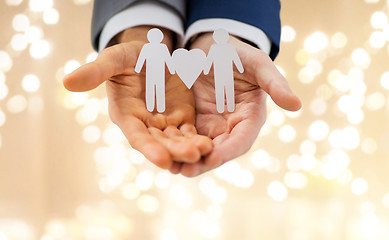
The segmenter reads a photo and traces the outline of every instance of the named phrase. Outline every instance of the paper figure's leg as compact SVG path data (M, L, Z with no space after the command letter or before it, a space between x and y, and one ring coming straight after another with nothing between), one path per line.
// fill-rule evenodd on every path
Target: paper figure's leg
M162 80L156 84L156 95L157 111L161 113L165 111L165 84L164 79L160 79Z
M151 112L154 110L155 100L155 84L151 83L150 82L146 80L146 90L145 88L146 102L147 109L150 113Z
M226 90L225 88L226 93L226 97L227 107L228 112L233 112L235 108L235 99L234 90L234 86L226 85Z
M215 79L215 89L216 105L218 113L223 113L224 111L224 92L225 87L222 84L218 83L217 84L217 79Z

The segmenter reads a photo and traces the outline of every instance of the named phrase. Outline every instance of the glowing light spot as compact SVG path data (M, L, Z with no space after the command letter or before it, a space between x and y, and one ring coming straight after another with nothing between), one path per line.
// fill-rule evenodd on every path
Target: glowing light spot
M88 55L86 59L86 63L88 63L92 62L96 60L98 56L98 53L96 52L92 52L89 54Z
M289 172L285 174L284 179L284 183L285 183L287 187L294 189L303 189L307 186L308 182L308 180L305 174L297 172Z
M35 92L39 89L40 85L40 81L38 77L36 75L32 74L29 74L25 76L22 81L22 86L25 91L30 92Z
M331 43L334 48L342 48L346 46L348 41L347 36L344 34L340 32L338 32L334 34L331 39Z
M379 2L379 0L365 0L366 3L375 3Z
M367 108L372 111L375 111L380 109L383 108L386 102L386 98L385 95L379 92L375 92L377 93L372 93L372 94L368 96L365 103Z
M290 156L289 156L286 163L287 168L291 171L296 171L300 170L300 167L299 162L300 156L299 156L295 154L294 154Z
M307 67L305 67L301 69L298 74L298 77L301 83L308 84L312 82L314 80L315 74L313 70Z
M257 168L261 169L265 168L269 165L270 161L270 156L267 151L261 150L257 150L252 154L251 158L252 164Z
M309 137L315 141L320 141L324 139L325 139L328 134L329 130L328 124L325 122L321 120L317 120L311 124L308 131Z
M152 187L154 178L154 173L148 170L145 170L138 174L137 178L136 179L136 184L139 189L144 191L148 190Z
M299 65L305 66L310 59L312 58L311 54L304 49L303 49L299 51L298 52L296 56L296 60Z
M226 199L227 198L227 194L226 190L222 187L219 187L217 186L213 188L213 191L209 193L209 197L212 202L215 203L219 204L223 203Z
M387 193L387 195L386 193L382 199L382 203L385 208L389 209L389 193Z
M268 185L267 192L272 199L276 201L280 202L284 201L287 197L288 193L288 191L286 188L281 182L277 181L273 181Z
M106 128L103 135L103 141L107 144L109 145L114 144L118 144L126 139L123 133L120 129L120 128L115 125L112 125L112 127ZM97 114L98 110L97 105L96 107L95 114Z
M13 36L11 40L11 47L16 51L22 51L26 49L28 42L27 44L27 40L25 36L25 35L18 33Z
M315 168L316 164L316 158L312 155L304 155L300 157L298 161L299 167L301 169L307 171L311 171Z
M21 32L26 31L30 24L29 18L26 15L22 14L18 14L13 18L12 23L13 29L16 31Z
M81 65L78 61L74 60L68 60L70 61L66 62L64 69L65 74L69 74L73 72L74 70L78 69Z
M279 126L283 124L285 120L285 116L284 116L283 112L277 109L275 110L274 110L269 113L268 120L272 126Z
M7 104L7 108L9 112L14 113L19 113L25 110L27 106L27 101L25 97L21 95L16 95L8 100Z
M86 142L91 143L97 142L99 139L101 134L99 128L96 126L92 125L87 127L83 130L83 138Z
M6 98L8 94L8 87L4 84L0 84L0 100L2 100Z
M12 67L13 63L11 58L8 54L8 53L4 51L0 51L0 70L4 72L8 72Z
M352 52L351 57L352 62L357 66L361 67L361 68L365 69L370 66L371 60L371 59L368 53L365 49L359 48L357 49L356 49Z
M380 81L383 88L389 90L389 72L385 72L381 77Z
M295 139L296 135L296 131L295 130L292 126L288 125L284 125L279 131L278 134L281 141L286 142L291 142Z
M384 33L381 31L374 31L370 36L369 41L370 45L374 48L380 48L384 47L386 43L386 39Z
M353 194L358 195L362 195L366 193L368 189L368 185L365 179L361 178L355 178L351 185L351 190Z
M357 125L361 123L364 119L364 113L361 109L357 108L347 113L347 118L350 123L353 124Z
M21 4L23 0L6 0L6 4L10 6L17 6ZM0 239L2 240L1 237Z
M169 174L165 172L161 172L160 174L159 172L155 178L155 185L160 189L167 189L170 183L170 176Z
M53 0L29 0L29 7L31 11L36 12L44 12L44 11L52 8L53 4Z
M380 29L384 28L388 23L388 17L385 13L381 11L376 11L378 12L374 12L371 17L370 22L373 28Z
M326 48L329 42L327 37L324 33L320 32L316 32L312 34L305 40L304 44L304 48L305 48L307 52L312 53L316 53Z
M123 196L127 199L132 200L136 199L140 195L140 191L136 184L132 183L131 183L124 185L122 192Z
M135 164L136 165L142 164L146 159L142 153L134 149L131 149L130 152L130 159L131 163Z
M36 59L41 59L47 56L50 52L50 44L45 40L38 40L40 41L33 42L30 47L30 51L29 51L31 56Z
M193 201L191 195L189 194L184 186L179 184L175 184L170 188L170 192L169 192L172 199L174 199L176 205L181 208L189 208L192 204Z
M42 38L43 34L43 32L41 28L34 26L30 26L25 32L24 34L28 43L33 43L38 41Z
M373 154L377 151L378 147L378 145L375 139L371 138L367 138L363 140L361 146L362 151L367 154Z
M57 10L52 8L50 9L45 10L43 15L43 19L46 24L53 25L58 23L59 19L59 14Z
M344 185L349 184L352 179L353 176L351 171L347 169L345 169L339 173L337 177L337 179L339 183Z
M5 84L6 78L5 74L1 71L0 72L0 85L1 85Z
M217 237L220 231L219 225L218 224L214 222L209 220L205 220L205 221L201 223L200 228L200 232L201 234L204 238L213 239Z
M149 195L142 195L142 196L138 198L137 205L140 210L146 213L154 213L158 210L159 206L159 202L158 199L153 196Z
M344 129L342 133L343 137L343 141L344 141L343 145L345 149L349 150L353 150L357 148L359 146L360 142L360 135L358 130L354 127L349 126Z
M316 145L313 141L309 140L306 140L302 142L300 146L300 153L303 155L314 155L316 152Z
M310 109L313 114L318 116L322 115L326 112L327 108L327 105L323 98L316 98L311 102L310 107Z
M2 110L0 108L0 127L3 126L6 121L6 116Z
M326 157L326 161L325 161L323 166L322 167L322 172L324 177L329 180L334 179L339 176L340 173L345 170L349 164L350 160L349 156L343 151L342 150L334 149L336 150L331 150L329 154Z
M281 41L286 42L290 42L294 40L296 36L296 33L293 27L289 26L283 26L281 30Z

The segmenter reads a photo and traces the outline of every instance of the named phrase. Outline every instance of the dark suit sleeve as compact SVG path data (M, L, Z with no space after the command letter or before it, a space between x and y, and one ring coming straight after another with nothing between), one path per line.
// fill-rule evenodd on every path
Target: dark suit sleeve
M235 20L252 25L260 29L269 37L272 42L270 57L274 60L278 53L279 47L281 29L280 16L280 4L279 0L188 0L187 23L187 27L198 20L209 18L225 18Z
M91 31L91 38L94 49L98 50L98 45L99 37L104 26L110 18L121 11L126 9L132 4L143 0L95 0L94 2L92 22ZM163 3L175 10L184 20L186 13L186 0L154 0Z

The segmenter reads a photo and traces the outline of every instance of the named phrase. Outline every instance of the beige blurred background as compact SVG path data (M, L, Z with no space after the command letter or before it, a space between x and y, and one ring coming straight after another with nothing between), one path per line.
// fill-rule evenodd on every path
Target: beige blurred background
M336 240L389 239L389 50L388 2L383 0L286 0L282 1L282 36L281 51L275 63L288 79L292 87L303 100L304 108L296 113L285 112L268 100L268 120L256 142L248 153L216 170L193 179L172 175L156 168L130 147L121 133L108 119L104 86L89 93L70 93L62 87L61 80L64 74L97 57L90 45L90 24L92 0L0 0L0 240L57 240L80 239L95 240L138 239L169 240L216 239L220 240L253 239L294 240L327 239Z

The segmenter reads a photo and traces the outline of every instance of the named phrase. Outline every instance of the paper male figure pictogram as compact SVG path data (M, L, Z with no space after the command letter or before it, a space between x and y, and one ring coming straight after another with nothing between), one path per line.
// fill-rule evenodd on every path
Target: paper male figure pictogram
M165 112L165 64L166 64L171 74L175 73L174 69L172 65L172 60L168 49L166 45L161 43L163 39L163 32L156 28L153 28L148 32L147 37L150 43L145 44L142 49L138 58L135 68L135 72L140 73L140 72L146 60L146 86L145 90L146 104L147 110L151 112L154 110L155 100L157 104L157 112Z
M243 73L244 70L242 64L238 55L233 45L227 43L229 36L228 32L222 29L214 30L213 37L216 43L212 45L207 56L206 65L203 73L207 76L213 63L214 69L215 93L217 110L220 114L224 112L224 96L226 97L227 107L228 112L233 112L235 108L234 80L233 69L233 63L235 64L239 72Z
M203 70L207 76L213 64L214 68L215 91L217 111L223 114L225 107L225 100L226 98L228 112L233 112L235 108L234 83L233 63L241 74L244 70L241 61L233 45L227 43L229 36L228 32L222 29L215 30L213 36L216 43L211 46L207 57L201 49L193 49L189 51L181 48L174 51L171 58L166 45L161 43L164 34L158 29L154 28L149 31L147 36L150 43L145 44L141 51L135 67L135 72L139 73L142 68L146 60L146 102L147 110L151 112L154 110L155 96L157 101L157 111L161 112L165 111L165 63L171 74L176 73L190 90L194 83L200 75Z

